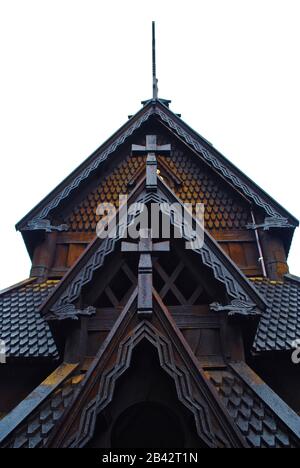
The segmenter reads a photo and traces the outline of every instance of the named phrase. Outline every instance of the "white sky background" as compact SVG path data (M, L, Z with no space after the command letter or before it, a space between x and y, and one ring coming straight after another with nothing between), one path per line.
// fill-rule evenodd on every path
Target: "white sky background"
M182 118L285 207L300 219L299 194L299 174L300 144L299 140L300 78L300 0L188 0L184 1L86 0L0 0L0 152L1 158L0 289L29 277L30 262L20 234L15 233L14 225L21 218L126 121L128 116L140 108L140 101L151 97L151 20L156 19L157 49L157 67L160 97L172 99L171 109L182 114ZM300 234L296 232L289 262L292 273L300 275Z

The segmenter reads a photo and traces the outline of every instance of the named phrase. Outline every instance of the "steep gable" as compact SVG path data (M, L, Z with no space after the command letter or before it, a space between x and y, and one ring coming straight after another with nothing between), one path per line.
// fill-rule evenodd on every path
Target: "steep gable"
M79 297L82 287L89 283L96 271L102 268L108 256L117 249L117 245L122 237L122 227L131 223L133 214L127 219L123 219L117 230L117 234L112 238L108 237L104 240L96 238L87 250L59 285L50 299L44 306L58 308L65 303L69 303L75 301ZM265 304L263 300L252 285L223 252L207 231L205 231L204 236L205 238L203 247L195 251L199 257L199 261L209 268L216 279L225 285L228 295L233 298L251 302L251 298L260 307L264 308ZM143 191L144 183L142 180L129 201L138 207L140 203L147 205L153 203L158 203L163 210L164 205L170 206L175 202L181 203L162 180L158 182L161 189L157 194L150 194ZM172 224L176 226L177 220L173 215L166 211L166 215L170 217ZM191 240L186 233L186 240ZM188 232L188 226L184 232Z
M180 447L186 443L194 447L299 447L299 419L246 364L258 356L250 353L280 350L288 351L293 345L289 339L298 337L296 300L298 280L289 276L283 282L271 281L273 275L282 278L287 269L286 254L297 221L170 111L163 101L147 101L143 109L18 225L33 257L32 278L23 284L3 293L3 305L0 314L5 319L0 330L10 347L10 357L60 358L63 362L52 375L0 423L0 445L14 447L119 447L137 440L142 444L157 440L154 430L156 426ZM169 221L172 229L167 242L153 234L155 223L151 217L147 240L141 235L138 243L124 241L123 232L153 205L160 208L160 218ZM98 222L97 205L107 202L119 207L116 235L102 239L95 237ZM181 212L189 212L183 203L193 205L203 203L205 207L204 243L193 229L200 223L194 218L184 218L170 207L177 203ZM119 195L128 194L132 210L120 216ZM121 428L133 422L136 429L129 434ZM290 313L286 309L286 291L289 291ZM297 401L289 396L289 404L297 409ZM150 429L143 431L145 418L150 424ZM289 321L284 328L281 318L285 316ZM185 243L195 241L190 250ZM285 395L279 384L278 395ZM245 275L256 277L250 282ZM179 240L174 233L182 232ZM277 295L280 289L280 308Z
M131 155L131 142L143 143L147 132L155 132L161 145L170 141L172 149L172 157L158 156L159 176L170 188L182 202L192 204L203 203L205 207L205 226L230 257L242 270L248 276L259 276L263 274L262 265L259 261L260 254L254 231L246 229L253 220L253 206L243 193L235 187L197 154L154 115L136 129L133 136L128 136L127 141L115 149L114 153L102 163L100 168L87 178L86 185L82 184L61 202L59 206L51 211L52 220L48 220L48 228L56 238L56 245L47 243L50 233L43 234L43 221L33 221L23 234L30 244L33 258L32 276L59 277L63 276L79 257L87 246L94 239L97 224L100 219L96 212L99 203L112 203L118 208L120 195L129 195L142 177L145 158ZM286 260L283 244L279 242L277 258L281 258L283 273L287 273ZM263 220L263 210L258 208L256 212L258 219ZM53 251L52 258L45 256L45 248L49 252ZM40 269L45 258L48 262L44 269Z
M160 120L200 156L204 160L213 168L259 207L263 208L269 216L286 216L295 226L298 225L298 221L260 189L249 179L237 169L198 134L192 130L179 118L158 100L150 101L115 134L84 163L60 186L24 218L17 225L17 229L22 229L30 219L46 219L49 213L53 210L75 190L114 153L115 150L121 145L145 122L153 116L158 116ZM64 190L60 190L63 186Z
M133 134L137 138L140 131L147 125L164 127L166 131L173 135L175 140L180 142L212 171L219 177L213 181L207 171L202 171L202 180L199 188L199 177L195 180L185 173L190 161L181 160L181 154L175 151L173 173L170 178L177 188L177 193L185 199L193 201L198 200L207 201L207 223L209 229L239 229L252 222L249 213L250 206L257 211L258 222L263 223L265 217L271 218L278 227L284 238L284 244L287 252L290 244L294 227L298 226L299 222L236 168L200 136L192 130L178 117L174 114L159 100L150 101L101 147L41 203L17 224L17 229L21 230L30 252L32 253L33 236L30 231L44 231L46 221L51 231L51 226L56 230L61 224L61 218L66 208L69 209L69 222L71 231L75 229L84 230L95 224L93 212L94 197L97 197L97 191L108 190L107 195L113 199L123 185L129 181L124 177L116 183L112 182L111 186L113 193L109 194L107 183L99 181L107 173L107 168L116 158L116 151L127 146L127 158L130 153L129 149ZM237 198L227 192L229 187L235 191ZM161 167L162 172L166 174L170 172L167 167ZM220 208L216 214L216 205L220 200ZM219 179L227 183L220 186ZM134 172L130 166L129 172ZM70 197L74 198L70 204ZM195 169L193 164L190 169Z
M232 424L212 388L209 384L170 316L156 295L155 313L151 323L146 321L137 321L136 304L137 290L131 297L92 364L83 383L74 400L57 427L48 443L48 447L85 447L92 439L96 426L97 418L101 419L101 414L113 399L117 381L131 365L132 354L136 346L146 339L158 352L161 367L175 381L178 398L181 402L193 415L200 440L208 447L244 447L244 443L237 430Z
M160 156L158 162L158 166L161 178L168 184L182 202L194 204L203 203L206 209L205 216L206 228L211 231L242 229L251 222L250 209L250 204L222 179L197 158L174 137L170 140L170 135L158 135L159 144L163 144L167 141L171 141L172 151L172 158ZM98 186L87 195L72 211L71 215L64 220L70 227L72 231L95 231L97 223L100 219L96 214L96 209L99 203L104 202L113 203L118 206L118 196L128 193L141 177L145 163L145 159L129 155L122 160L112 172L105 176ZM156 127L150 129L157 134ZM144 135L148 129L142 129ZM138 140L142 140L141 136Z

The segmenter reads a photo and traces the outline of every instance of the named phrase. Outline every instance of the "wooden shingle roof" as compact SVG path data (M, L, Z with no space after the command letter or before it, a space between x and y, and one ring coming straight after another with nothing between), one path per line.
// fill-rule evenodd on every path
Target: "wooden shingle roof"
M98 149L78 168L17 224L16 229L21 230L28 228L28 222L35 220L48 219L53 211L75 191L93 174L101 168L102 164L110 158L116 150L146 122L153 119L171 132L186 145L203 161L255 206L263 210L268 217L275 217L286 218L293 227L299 226L298 220L238 169L202 137L185 123L158 99L149 102L108 140Z
M263 314L257 332L254 344L254 350L258 352L273 351L290 351L293 347L293 342L300 338L300 278L293 277L287 274L283 282L275 281L271 281L267 279L254 279L253 281L258 290L265 298L268 304L268 308Z
M49 326L40 315L38 311L41 304L49 295L59 281L49 280L43 283L37 283L35 279L31 279L5 291L0 294L0 339L4 341L6 345L7 358L58 358L58 353Z

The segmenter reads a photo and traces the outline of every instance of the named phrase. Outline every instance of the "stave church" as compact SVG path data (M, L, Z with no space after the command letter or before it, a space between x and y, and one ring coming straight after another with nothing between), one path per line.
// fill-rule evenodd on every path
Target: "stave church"
M171 109L171 101L158 97L155 55L155 33L153 24L153 90L151 99L141 102L143 107L17 224L32 263L30 277L0 293L0 339L2 354L0 369L0 448L187 448L300 448L300 368L293 358L300 335L300 278L289 273L288 256L298 220L236 167ZM162 224L170 227L167 239L152 215L153 208ZM203 205L202 229L197 233L198 220L194 209ZM107 224L103 208L114 207ZM132 227L138 235L134 239L123 235ZM139 229L143 220L147 222L147 229ZM124 211L124 196L130 209Z

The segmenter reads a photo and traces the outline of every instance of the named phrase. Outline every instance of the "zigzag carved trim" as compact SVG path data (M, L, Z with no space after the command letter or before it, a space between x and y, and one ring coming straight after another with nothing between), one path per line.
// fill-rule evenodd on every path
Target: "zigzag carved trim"
M149 117L155 113L154 109L152 106L144 115L135 122L117 139L104 151L100 153L94 161L80 174L73 180L71 184L66 187L34 218L36 220L43 219L47 217L50 211L54 209L58 206L61 201L68 197L71 192L79 186L81 182L88 178L90 174L98 168L108 157L111 154L121 145L123 144L125 140L133 134Z
M249 300L249 296L244 291L210 248L205 244L199 249L194 249L193 251L201 256L203 264L211 269L215 278L224 284L229 295L235 298ZM189 241L195 238L194 232L191 226L174 212L169 210L167 204L164 205L161 198L161 211L166 215L170 216L172 224L183 232L183 238L188 241Z
M149 321L144 321L136 327L134 331L121 342L119 346L117 358L115 364L101 375L97 396L91 400L82 413L79 428L75 436L69 439L65 446L69 448L83 448L92 439L98 415L106 408L113 398L115 388L117 381L121 375L129 369L134 348L145 338L157 349L161 366L168 375L174 380L178 397L180 401L187 409L193 413L199 437L211 448L230 447L230 442L220 433L215 433L212 428L210 413L206 403L194 394L192 387L191 377L186 369L184 369L176 364L171 342L156 329Z
M135 213L130 215L127 220L121 218L117 233L115 238L107 238L102 241L98 249L92 256L86 265L78 274L71 283L65 292L51 309L54 312L65 304L74 302L80 295L83 286L90 282L95 271L99 270L103 265L106 257L115 250L116 243L122 238L124 230L130 225L139 212L142 206L151 202L161 204L161 210L171 217L172 224L182 230L184 239L189 241L195 237L190 226L175 214L174 211L169 212L166 206L171 201L159 194L153 194L145 194L135 203L136 209ZM201 249L196 249L193 251L201 256L203 264L211 269L215 278L224 284L229 295L233 298L249 302L250 300L249 296L231 274L224 266L208 245L204 244Z
M103 152L101 152L93 162L66 187L33 219L38 220L46 218L51 210L55 209L63 199L67 198L71 192L79 186L81 182L87 178L94 171L130 136L152 115L157 115L171 128L200 154L210 164L223 176L244 193L247 197L251 199L260 207L264 209L267 214L273 217L280 217L280 215L274 210L270 204L265 201L259 196L245 183L214 156L198 141L194 138L164 112L158 108L151 107L144 115L133 124L115 141Z
M171 128L190 145L198 152L202 155L202 157L235 186L243 192L248 198L252 199L255 203L266 211L270 216L274 217L281 217L268 203L263 200L246 184L223 164L204 147L200 142L195 139L162 110L158 109L157 108L156 112L163 121Z

